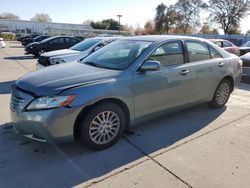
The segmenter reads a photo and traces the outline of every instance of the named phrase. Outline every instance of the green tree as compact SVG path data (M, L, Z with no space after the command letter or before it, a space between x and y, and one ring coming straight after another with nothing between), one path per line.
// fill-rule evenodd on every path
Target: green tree
M168 7L162 3L161 4L157 6L156 11L156 15L154 20L155 22L155 28L156 32L161 33L165 32L168 33L176 24L176 23L180 21L181 17L176 11L174 6L172 5L171 5Z
M91 25L94 29L98 29L113 30L119 30L119 22L112 19L106 19L104 20L95 22L93 21L92 20Z
M164 19L165 23L164 28L167 34L168 34L172 27L176 26L176 24L180 22L181 18L181 15L177 13L176 9L175 11L175 6L171 5L170 6L166 8L165 21Z
M167 6L165 4L161 3L161 4L157 6L156 11L156 15L154 20L155 22L155 30L160 33L162 33L164 29L165 25L164 27L165 23L165 13Z
M12 13L9 13L8 12L0 14L0 19L7 19L16 20L20 20L20 17Z
M37 14L29 20L32 20L30 21L41 22L52 22L52 19L51 18L48 14L44 13L40 13L38 14Z
M239 27L241 19L248 15L250 5L250 1L248 0L209 0L208 4L206 4L206 8L211 12L211 17L213 17L213 20L219 24L221 28L224 32L224 34L230 34L228 33L232 31L232 28L236 28Z

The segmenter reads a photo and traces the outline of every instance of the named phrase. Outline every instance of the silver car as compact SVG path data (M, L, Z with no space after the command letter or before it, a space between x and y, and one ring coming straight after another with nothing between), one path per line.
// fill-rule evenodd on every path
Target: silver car
M14 123L16 131L23 136L37 140L54 142L80 140L86 146L92 149L104 149L114 144L129 127L147 119L152 118L166 112L201 103L208 103L215 108L221 108L226 104L235 85L240 80L242 63L240 58L223 50L216 45L204 39L176 36L141 36L139 37L131 37L113 42L87 57L79 63L70 63L54 66L29 73L16 81L13 87L10 105L11 118Z

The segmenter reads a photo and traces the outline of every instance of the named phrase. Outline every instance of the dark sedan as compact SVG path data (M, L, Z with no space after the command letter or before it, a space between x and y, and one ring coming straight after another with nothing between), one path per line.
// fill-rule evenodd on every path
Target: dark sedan
M29 37L31 38L28 38L22 40L22 45L26 46L31 43L35 42L39 42L52 36L44 35L40 35L42 36L38 36L34 38Z
M39 34L30 34L26 36L21 38L20 40L23 46L24 44L25 46L26 40L32 40L37 37L41 35Z
M65 49L69 48L74 45L80 42L80 40L72 37L59 36L55 36L46 39L40 42L35 42L28 45L25 47L26 54L32 54L38 57L43 53L55 50Z
M242 57L241 55L241 59L243 63L243 68L242 77L242 81L245 82L250 83L250 53L248 53L244 54Z
M243 44L240 48L240 54L241 56L249 52L250 52L250 41L247 41L247 42Z

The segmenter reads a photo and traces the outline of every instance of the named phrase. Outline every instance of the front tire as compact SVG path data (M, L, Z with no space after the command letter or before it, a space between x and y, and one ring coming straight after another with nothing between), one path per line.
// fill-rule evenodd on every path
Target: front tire
M125 128L126 122L126 118L124 113L120 106L112 102L105 102L94 106L79 120L78 125L78 136L81 142L87 147L94 150L99 150L107 148L116 143L121 136Z
M40 57L41 54L46 52L46 49L43 48L43 49L38 50L35 54L36 57Z
M231 90L232 85L230 81L227 79L225 79L221 81L217 87L214 94L213 99L210 103L209 103L211 107L216 108L222 108L227 102L230 96L231 92L232 88Z

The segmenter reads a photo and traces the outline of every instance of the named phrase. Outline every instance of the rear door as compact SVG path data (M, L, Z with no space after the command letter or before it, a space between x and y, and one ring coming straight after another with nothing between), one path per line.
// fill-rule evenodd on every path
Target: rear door
M204 42L188 40L186 42L186 46L188 57L187 69L189 72L190 83L189 98L189 103L207 100L211 98L218 83L222 79L225 74L224 60L220 54L215 49Z
M184 60L183 45L181 41L172 41L164 44L159 47L151 54L147 60L153 60L161 62L161 69L158 71L150 71L143 73L139 71L135 72L133 79L134 102L135 114L136 118L150 114L155 113L160 111L187 104L188 100L189 82L189 75L184 72L186 68L185 67Z
M68 38L66 37L65 39L64 48L67 49L71 47L79 42L77 39L72 38Z
M65 48L64 45L65 42L63 37L60 37L56 38L50 41L48 46L48 50L51 51L55 50L64 49Z

